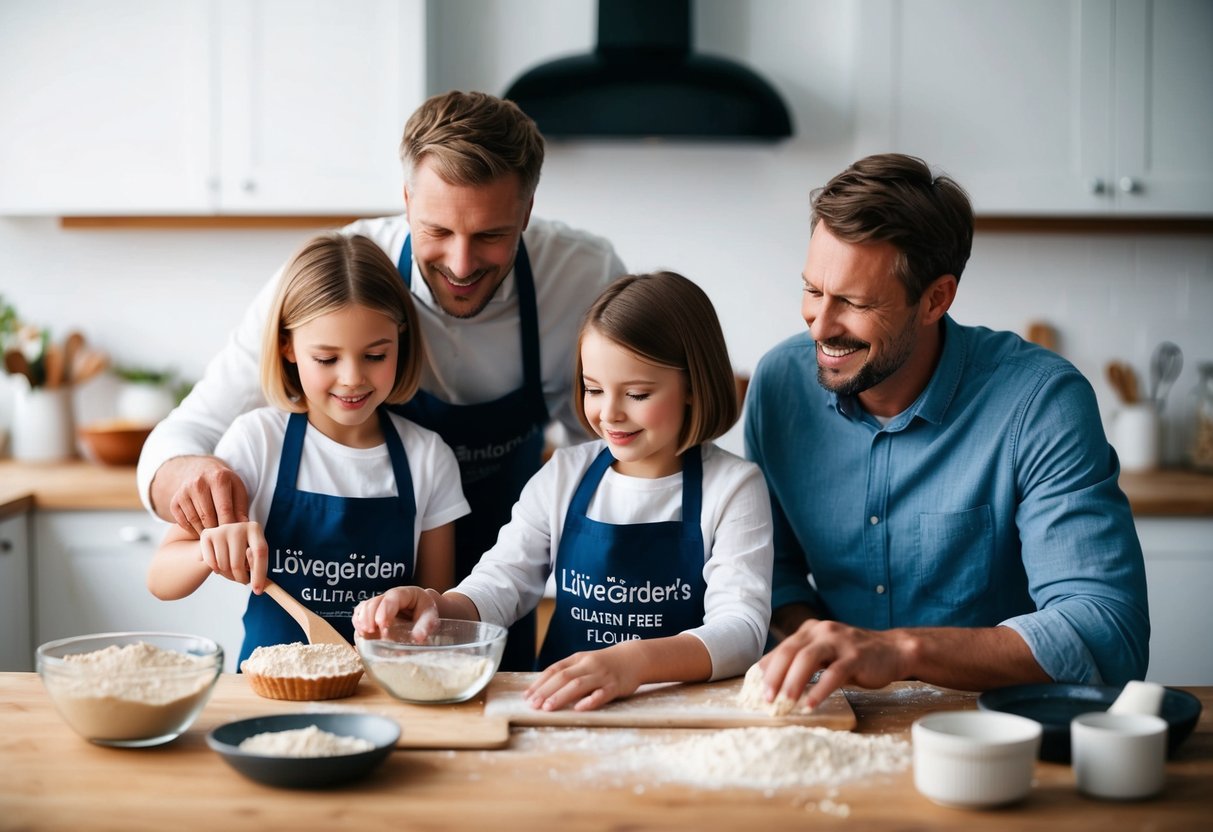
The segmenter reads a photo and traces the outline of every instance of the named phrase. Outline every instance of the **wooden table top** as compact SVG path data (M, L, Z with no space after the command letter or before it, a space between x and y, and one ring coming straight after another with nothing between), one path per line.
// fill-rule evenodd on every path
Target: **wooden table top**
M158 829L189 830L297 829L558 830L681 828L707 829L864 828L1000 830L1154 830L1207 828L1213 813L1213 687L1189 688L1205 706L1197 729L1167 766L1166 791L1156 799L1131 803L1099 802L1078 795L1069 766L1038 762L1034 787L1026 801L1011 807L985 811L950 809L933 805L914 790L911 769L837 785L770 790L693 788L626 774L599 775L603 758L624 745L635 747L687 734L669 729L514 728L509 746L500 750L395 751L367 780L333 790L301 791L274 789L244 779L206 747L207 710L191 730L167 746L142 750L110 749L86 743L57 717L35 674L8 673L0 677L0 829ZM877 691L847 691L862 734L893 734L908 740L912 720L929 711L973 708L976 696L915 683L899 683ZM237 708L218 690L206 709Z

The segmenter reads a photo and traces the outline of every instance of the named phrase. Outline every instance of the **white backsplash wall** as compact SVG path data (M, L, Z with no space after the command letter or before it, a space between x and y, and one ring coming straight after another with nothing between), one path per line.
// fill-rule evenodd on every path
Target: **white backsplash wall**
M868 45L857 42L854 0L764 0L760 3L696 0L693 42L701 52L739 57L772 82L788 100L795 127L793 139L772 145L653 142L551 142L534 212L609 237L633 272L671 267L702 284L717 307L737 370L749 372L766 349L804 326L799 317L800 273L808 244L808 193L852 160L855 71ZM76 326L121 364L174 368L196 379L262 284L309 235L309 230L265 231L62 230L54 220L0 218L0 291L27 318L63 331ZM1029 320L1043 320L1059 330L1061 351L1092 379L1106 418L1116 407L1101 368L1111 358L1131 362L1144 385L1150 352L1165 337L1182 346L1186 362L1166 410L1170 428L1190 411L1196 361L1213 357L1213 235L1083 234L980 234L953 311L957 320L1024 332ZM429 90L482 89L500 94L521 71L557 55L587 52L595 42L594 0L445 0L429 4ZM1182 453L1173 429L1165 457L1174 463ZM107 392L94 388L87 404L103 410ZM722 444L740 451L740 431L734 429ZM948 159L927 160L947 171ZM0 426L8 417L0 395Z
M59 335L78 327L117 363L178 370L185 377L196 378L223 342L258 289L310 231L77 231L60 229L55 221L0 219L0 292L28 320L52 327ZM1166 409L1166 460L1182 460L1181 428L1192 410L1197 361L1213 361L1213 237L1188 235L988 233L979 235L952 313L960 322L1023 331L1031 320L1044 320L1059 331L1059 350L1092 380L1107 420L1116 404L1102 371L1108 359L1128 360L1145 388L1150 354L1157 342L1169 338L1184 350L1185 362ZM746 189L743 175L730 182L724 198L708 199L695 184L697 170L667 170L665 187L632 192L606 172L594 174L578 163L579 176L559 177L548 170L537 209L611 237L630 270L674 268L701 282L718 309L736 368L749 372L766 349L804 326L799 317L800 274L807 239L807 183L759 181ZM84 390L86 407L98 418L106 416L103 385ZM634 158L638 170L653 162L651 149L639 147L617 152ZM740 434L734 429L722 444L740 451ZM0 425L7 423L9 408L0 396ZM743 166L750 152L740 150L735 163Z

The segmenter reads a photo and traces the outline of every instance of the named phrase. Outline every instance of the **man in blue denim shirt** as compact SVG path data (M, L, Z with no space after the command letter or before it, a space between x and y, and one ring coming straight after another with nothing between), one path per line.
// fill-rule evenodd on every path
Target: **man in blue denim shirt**
M798 697L818 669L823 672L806 697L812 706L846 683L872 689L906 678L969 691L1042 680L1115 684L1143 677L1147 667L1149 626L1143 558L1127 500L1118 487L1119 464L1104 435L1092 387L1069 362L1012 334L959 325L947 315L972 245L973 215L966 193L915 157L887 154L861 159L813 195L811 243L804 272L802 313L810 331L780 343L761 360L749 388L745 432L748 453L764 470L772 497L775 547L772 634L783 641L761 661L768 696Z

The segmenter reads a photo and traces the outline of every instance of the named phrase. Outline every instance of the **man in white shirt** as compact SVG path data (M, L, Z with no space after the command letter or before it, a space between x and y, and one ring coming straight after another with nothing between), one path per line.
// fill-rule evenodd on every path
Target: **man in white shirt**
M405 215L357 221L343 231L372 237L396 263L417 304L427 359L419 394L401 410L412 420L439 433L457 454L464 492L473 511L456 525L456 578L465 576L483 553L492 546L524 484L540 467L544 427L557 418L579 439L585 436L572 410L572 363L581 316L602 289L626 270L607 240L530 216L543 159L543 141L534 122L512 103L481 93L452 92L430 98L409 118L399 150L405 171ZM260 292L225 348L214 358L188 398L149 436L138 465L138 486L146 506L158 516L196 530L248 518L245 486L224 461L212 455L216 442L237 415L265 404L258 377L260 339L279 273ZM534 651L533 618L516 626L501 669L531 670Z

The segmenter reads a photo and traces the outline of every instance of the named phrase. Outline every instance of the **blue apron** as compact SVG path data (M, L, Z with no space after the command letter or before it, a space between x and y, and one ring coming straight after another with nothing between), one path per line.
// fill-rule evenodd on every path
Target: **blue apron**
M508 521L524 485L541 468L545 426L550 421L542 389L537 307L532 273L525 245L521 239L513 268L518 295L524 386L495 400L467 405L449 404L422 389L406 404L395 409L416 423L437 432L454 451L460 467L462 488L472 512L456 521L456 580L462 580L495 543L499 531ZM533 611L511 626L500 670L529 671L535 666L535 617ZM411 289L412 252L410 238L406 238L397 266L407 286Z
M406 453L391 417L380 407L377 413L395 474L398 495L378 498L351 498L299 491L296 487L307 426L306 414L292 412L288 421L272 503L264 531L269 549L268 577L353 642L352 611L359 601L412 581L415 567L413 536L416 508L413 485ZM300 626L267 594L251 595L244 616L245 637L239 660L243 661L257 647L307 640Z
M615 461L605 447L583 477L568 508L554 568L557 592L554 611L538 662L540 669L577 652L599 649L630 640L673 636L703 624L704 615L704 547L700 520L702 500L702 463L699 445L683 453L682 520L616 526L587 518L587 507L607 468Z

